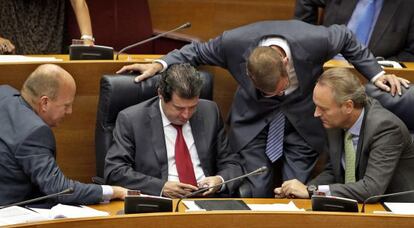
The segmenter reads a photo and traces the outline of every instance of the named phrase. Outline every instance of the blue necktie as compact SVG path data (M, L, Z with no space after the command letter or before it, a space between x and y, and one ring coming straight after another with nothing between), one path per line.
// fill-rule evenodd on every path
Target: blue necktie
M360 13L361 17L359 18L358 23L355 27L355 33L357 40L364 44L368 45L368 40L371 29L373 23L375 12L375 0L367 0L366 3L365 7L362 8Z
M280 111L279 111L271 122L269 126L268 134L267 139L266 154L272 163L279 159L282 156L283 152L283 142L284 134L285 118L284 114Z

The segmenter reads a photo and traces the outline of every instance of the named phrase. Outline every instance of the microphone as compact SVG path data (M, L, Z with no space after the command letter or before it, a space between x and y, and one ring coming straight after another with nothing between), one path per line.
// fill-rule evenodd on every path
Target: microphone
M187 22L182 25L171 30L164 32L153 37L151 37L142 41L135 43L126 47L125 47L118 52L116 56L116 60L120 59L119 58L119 55L127 50L143 44L159 38L160 37L164 36L167 34L183 29L191 27L191 23L189 22Z
M0 209L1 209L13 206L18 206L28 204L39 201L51 198L64 194L70 194L74 191L72 187L70 187L60 192L51 194L44 196L39 197L32 199L19 202L14 203L12 204L1 206Z
M376 195L369 197L365 200L364 200L361 211L363 213L365 212L365 208L366 202L367 204L370 200L375 199L386 197L394 196L398 196L407 194L414 193L414 190L408 190L410 191L406 191L393 193L378 195Z
M223 182L222 183L207 187L201 188L198 190L188 194L183 197L179 199L176 205L175 212L179 211L178 210L178 207L180 203L183 199L191 197L198 194L206 191L213 188L220 187L225 184L238 180L243 179L250 176L257 175L265 173L265 172L269 169L265 166L262 167L257 169L249 173L233 178Z

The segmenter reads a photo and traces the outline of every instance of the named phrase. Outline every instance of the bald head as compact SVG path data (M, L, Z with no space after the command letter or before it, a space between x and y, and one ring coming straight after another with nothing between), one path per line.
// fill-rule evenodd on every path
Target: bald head
M29 103L35 112L39 115L41 119L51 127L55 127L62 121L64 117L72 112L72 106L76 91L76 85L74 79L69 73L59 66L52 64L45 64L40 66L28 77L23 85L21 92L22 97Z
M62 85L66 85L71 86L76 88L75 82L72 76L65 70L59 66L52 64L44 64L36 68L26 80L23 85L21 93L31 98L31 100L39 98L43 95L47 96L52 100L56 99L59 89Z

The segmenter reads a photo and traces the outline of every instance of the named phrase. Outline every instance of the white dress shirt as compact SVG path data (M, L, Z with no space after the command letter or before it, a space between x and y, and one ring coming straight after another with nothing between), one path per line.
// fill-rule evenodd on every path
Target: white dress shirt
M159 104L162 120L166 146L168 163L168 181L175 181L179 182L179 179L175 159L175 143L177 135L177 131L171 124L171 123L165 115L161 106L161 99ZM197 152L194 140L191 129L190 123L187 121L182 127L183 136L190 154L193 166L196 179L197 182L201 181L205 176L201 166L200 160Z

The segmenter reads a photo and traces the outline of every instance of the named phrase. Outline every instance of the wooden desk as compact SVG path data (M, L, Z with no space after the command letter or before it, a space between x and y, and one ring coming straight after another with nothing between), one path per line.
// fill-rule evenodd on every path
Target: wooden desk
M386 227L414 227L414 216L409 216L382 214L373 214L372 211L377 210L383 210L380 204L367 205L367 213L354 213L312 212L308 211L302 212L262 212L240 211L224 211L202 212L155 213L123 215L113 215L113 213L123 208L123 202L118 201L105 205L97 205L92 207L100 210L104 210L110 212L112 216L77 219L64 219L28 224L19 225L15 227L37 227L41 228L56 227L94 227L98 228L115 227L160 227L164 228L187 227L199 227L203 228L222 227L255 227L259 228L274 227L308 227L312 228L329 227L373 227L377 228ZM286 203L290 200L268 199L245 199L247 203ZM293 200L298 207L308 209L310 208L310 200Z

